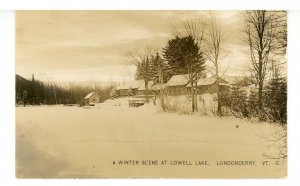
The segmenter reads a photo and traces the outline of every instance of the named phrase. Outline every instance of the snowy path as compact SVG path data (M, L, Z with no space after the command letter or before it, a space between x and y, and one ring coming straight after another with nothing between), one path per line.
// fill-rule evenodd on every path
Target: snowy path
M105 103L89 109L85 108L57 106L53 107L16 107L16 176L21 177L78 177L82 178L133 177L154 177L158 178L165 177L181 178L230 177L281 177L286 175L285 167L279 166L261 166L262 154L268 150L259 135L266 135L274 130L267 124L245 122L239 119L227 118L222 119L218 118L182 115L171 113L163 113L156 111L154 107L148 105L138 108L130 108L122 102L119 107L109 103ZM209 161L209 166L189 165L176 166L172 165L159 166L151 165L113 165L113 161L120 160L154 160L163 161L184 160L193 162L204 160ZM215 162L222 160L257 161L256 166L230 166L217 166ZM234 127L238 124L239 128Z

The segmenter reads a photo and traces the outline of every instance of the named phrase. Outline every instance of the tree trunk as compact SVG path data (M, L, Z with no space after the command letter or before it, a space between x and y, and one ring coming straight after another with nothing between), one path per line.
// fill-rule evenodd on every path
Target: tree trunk
M258 77L258 83L259 87L258 92L258 103L259 111L263 110L262 109L263 104L262 103L263 96L262 94L263 86L263 82L262 67L263 63L262 65L263 61L262 63L262 52L259 52L258 58L259 56L259 62Z
M258 106L260 111L261 111L263 107L263 103L262 98L263 100L263 93L262 95L263 91L263 82L261 81L259 81L259 85L258 89L259 87L258 92Z
M218 115L222 116L222 112L221 108L222 108L221 96L220 93L221 95L220 91L219 82L217 82L217 101L218 99L217 103L218 101L217 106L218 104L217 109Z
M191 81L192 95L192 112L196 111L195 110L195 98L194 100L195 96L194 98L195 92L194 85Z
M196 88L195 93L195 110L198 111L198 104L197 91L197 80L195 84L195 90Z
M217 96L217 112L219 116L222 116L222 112L221 107L222 107L221 100L220 92L219 81L218 67L216 64L216 80ZM215 63L218 64L218 62Z
M149 100L148 87L148 81L145 81L146 97L146 101L148 104Z
M164 112L165 110L165 105L164 98L165 100L164 96L165 92L164 91L166 90L163 90L163 73L161 69L159 71L159 85L158 89L159 97L161 105L161 106L163 109Z

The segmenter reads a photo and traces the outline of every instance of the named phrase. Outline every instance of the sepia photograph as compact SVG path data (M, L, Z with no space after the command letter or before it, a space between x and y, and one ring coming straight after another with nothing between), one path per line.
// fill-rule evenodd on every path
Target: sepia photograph
M287 128L287 10L92 10L52 10L48 11L24 10L15 12L15 106L15 178L101 178L185 178L286 178L288 157Z

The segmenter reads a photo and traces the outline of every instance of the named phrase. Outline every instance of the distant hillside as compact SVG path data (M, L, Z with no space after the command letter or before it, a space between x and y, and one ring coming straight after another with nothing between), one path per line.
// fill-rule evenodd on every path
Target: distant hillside
M33 80L28 80L21 76L16 73L16 101L15 99L17 105L38 105L42 104L46 105L61 104L80 104L85 96L91 92L97 92L100 96L100 100L101 102L109 98L112 87L104 87L98 84L98 85L94 84L94 86L87 86L86 84L78 85L74 84L68 87L63 87L53 83L51 84L47 83L47 84L41 81L32 79Z
M28 82L28 80L21 76L17 74L16 75L16 82Z
M26 90L28 88L29 84L30 81L29 81L21 76L17 74L16 75L16 92Z

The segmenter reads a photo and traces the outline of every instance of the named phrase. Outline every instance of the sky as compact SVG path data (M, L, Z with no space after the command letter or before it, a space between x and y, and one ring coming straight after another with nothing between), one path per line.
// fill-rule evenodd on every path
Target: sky
M134 80L135 67L129 62L128 53L140 50L149 47L160 50L165 46L168 40L173 38L170 29L172 23L189 19L199 19L212 13L208 11L17 11L16 16L16 73L26 78L31 78L33 73L36 79L44 81L108 81L106 82L114 81L118 82ZM240 11L213 11L226 34L226 39L224 45L224 56L221 60L221 69L225 70L228 75L234 74L243 75L248 64L248 58L239 39L241 30Z

